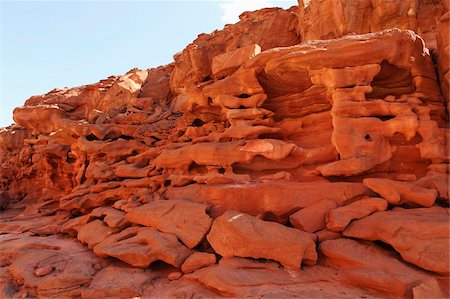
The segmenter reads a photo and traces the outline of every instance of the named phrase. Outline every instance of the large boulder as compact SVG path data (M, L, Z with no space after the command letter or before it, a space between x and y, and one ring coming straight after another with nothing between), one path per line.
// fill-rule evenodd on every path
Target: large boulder
M388 211L377 212L365 218L354 221L344 230L344 235L350 237L367 240L379 240L391 245L395 250L399 252L404 260L427 270L440 273L449 273L449 236L450 229L449 220L449 212L447 208L437 207L430 208L408 209L399 208Z
M302 263L311 265L316 263L317 259L317 254L314 241L309 234L298 230L286 227L277 223L263 221L246 214L233 211L228 211L215 220L207 237L208 241L211 245L215 252L225 257L244 257L272 259L278 261L283 265L294 269L298 269Z
M165 233L176 235L185 245L191 249L199 244L209 230L212 222L211 218L205 212L208 206L203 204L182 200L169 200L167 201L156 201L138 207L132 210L126 215L126 219L132 223L138 224L154 228Z
M94 253L100 257L115 257L135 267L140 267L145 268L155 261L160 260L179 268L186 259L192 252L178 241L174 235L163 233L155 229L147 227L131 227L110 236L99 243L93 248Z
M400 296L410 296L413 288L421 284L433 280L432 276L424 272L420 271L396 258L392 253L377 246L369 242L360 242L355 240L344 238L333 240L328 240L320 243L319 250L324 257L324 264L338 269L341 274L340 279L348 283L365 288L375 289L387 295Z

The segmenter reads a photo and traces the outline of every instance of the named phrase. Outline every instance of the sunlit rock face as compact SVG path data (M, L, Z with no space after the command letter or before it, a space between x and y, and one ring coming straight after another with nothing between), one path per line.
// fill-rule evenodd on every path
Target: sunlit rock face
M55 91L32 97L14 111L15 124L0 130L0 297L165 298L269 297L340 298L446 298L449 291L449 188L448 102L449 70L448 3L433 0L383 1L331 1L311 0L287 10L272 8L242 14L240 22L209 34L202 34L175 57L172 64L148 70L133 69L123 76L112 76L95 84Z

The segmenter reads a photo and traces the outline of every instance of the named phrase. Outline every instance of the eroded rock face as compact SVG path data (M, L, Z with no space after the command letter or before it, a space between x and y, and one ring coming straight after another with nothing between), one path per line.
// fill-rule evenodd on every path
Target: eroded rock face
M185 245L191 249L200 243L210 228L212 222L209 216L205 213L206 205L180 200L174 200L170 201L157 201L142 205L132 210L127 214L126 219L133 223L155 228L163 232L172 234L177 236Z
M185 273L190 273L202 268L215 264L217 259L215 255L210 253L200 252L195 252L190 256L186 259L181 268L184 274Z
M250 296L267 297L280 296L284 298L300 297L301 298L342 298L355 297L382 298L382 296L359 289L343 283L336 283L336 279L329 279L337 274L334 269L317 266L299 271L292 270L288 272L282 270L277 263L269 262L264 262L238 258L222 258L217 265L204 268L186 276L186 280L198 282L219 294L229 297L246 297ZM340 293L336 294L338 288Z
M304 40L327 39L334 39L352 33L360 34L379 31L391 28L409 29L419 33L424 39L432 50L436 48L436 28L440 17L443 13L445 9L444 1L411 0L387 2L378 0L357 0L350 2L340 0L336 1L309 1L299 0L299 9L297 13L299 18L299 24L298 29L300 34Z
M54 90L27 100L24 106L14 109L15 124L0 131L0 297L74 297L91 298L110 297L177 298L222 297L331 298L448 297L449 226L448 25L448 3L433 0L383 1L367 0L345 1L311 0L290 9L270 8L241 14L241 21L209 34L202 34L174 58L174 63L149 70L134 69L122 76L113 76L92 85Z
M410 182L402 182L386 179L368 178L363 181L363 183L375 192L381 195L389 203L394 205L407 203L412 204L416 204L421 206L430 207L434 204L437 194L436 190L421 187L417 186Z
M172 75L170 84L171 88L177 95L182 94L198 84L207 81L211 77L212 67L211 65L213 58L224 53L251 45L258 44L263 51L274 47L291 46L301 42L295 30L297 22L294 11L273 8L260 10L258 14L246 13L241 16L241 21L233 26L226 26L223 30L215 31L210 34L202 34L185 49L180 54L175 56L175 68Z
M276 260L286 267L298 269L302 263L311 265L316 263L317 259L317 254L314 243L311 236L304 232L294 229L288 228L276 223L263 221L246 214L234 211L228 211L215 220L207 237L208 241L211 245L215 252L225 257L250 257L255 259L262 258ZM285 248L289 248L288 252Z
M117 234L112 235L97 244L93 249L96 254L101 257L115 257L133 266L145 268L154 262L160 260L179 268L191 253L191 251L180 243L174 235L163 233L152 228L144 227L130 227Z
M382 292L388 294L394 294L398 296L411 296L412 288L426 282L433 280L432 276L426 273L417 270L403 263L387 251L370 243L359 242L351 239L341 239L324 241L320 245L320 250L325 256L324 262L328 265L337 268L341 274L339 278L351 284L372 289L377 289Z
M337 208L337 203L330 199L323 199L291 215L289 219L292 226L298 229L313 233L320 230L325 228L326 224L325 219L328 211Z
M7 270L2 278L3 293L2 296L8 297L8 288L11 292L11 296L15 294L14 289L25 295L44 297L79 297L83 287L88 286L96 272L108 264L108 262L97 257L89 250L76 241L55 236L41 237L37 237L27 233L21 234L5 234L1 235L1 243L0 247L2 268L7 267ZM20 285L24 285L26 289L21 290Z
M111 297L123 298L138 297L142 293L145 283L147 283L157 275L152 275L150 271L137 268L132 268L119 263L109 265L97 273L96 274L88 288L83 290L81 294L82 298L88 298Z
M186 198L190 200L212 204L216 208L218 215L222 211L230 209L237 210L255 216L259 216L265 218L275 218L282 222L287 221L287 217L293 211L310 206L319 201L326 199L333 200L341 205L348 201L368 194L369 189L359 183L301 182L282 181L273 181L256 183L238 184L215 184L203 186L193 185L172 188L166 191L165 196L170 199L181 198Z
M422 208L414 209L396 209L391 211L379 212L360 220L353 222L344 232L345 236L368 240L379 240L391 245L394 249L400 253L403 259L424 269L436 272L444 273L448 273L449 269L449 228L448 220L449 216L448 209L437 207L426 209Z
M365 217L377 211L383 211L387 209L388 203L384 199L378 198L365 198L354 202L348 205L336 209L332 209L327 212L326 218L327 228L331 231L343 231L352 220L356 219L360 219Z
M450 49L449 44L449 40L448 35L450 34L449 31L450 14L448 11L448 3L447 6L447 11L440 17L437 28L437 33L436 37L438 50L437 49L438 63L438 74L439 74L441 90L444 98L447 100L447 108L449 108L450 95L449 94L450 90L449 87L450 83L449 64Z

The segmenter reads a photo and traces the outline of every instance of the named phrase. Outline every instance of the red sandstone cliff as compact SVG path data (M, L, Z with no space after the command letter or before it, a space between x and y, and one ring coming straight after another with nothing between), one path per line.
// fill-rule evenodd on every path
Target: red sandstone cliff
M288 10L269 8L241 15L241 21L209 34L202 34L175 57L172 64L149 70L134 69L122 76L113 76L92 85L54 91L28 99L23 107L14 109L14 125L0 130L0 288L1 298L64 297L101 298L107 297L180 298L254 297L299 298L444 298L448 296L449 254L449 8L448 1L428 0L387 1L299 0L299 5Z

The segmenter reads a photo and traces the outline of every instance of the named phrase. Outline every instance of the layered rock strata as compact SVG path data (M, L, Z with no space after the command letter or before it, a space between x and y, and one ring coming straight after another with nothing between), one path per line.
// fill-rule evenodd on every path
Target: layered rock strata
M164 298L223 297L411 298L448 297L449 247L448 4L440 1L309 1L287 10L272 8L242 14L238 23L199 37L168 65L148 70L133 69L123 76L113 76L92 85L54 90L42 96L33 96L13 112L15 124L0 130L0 297Z

